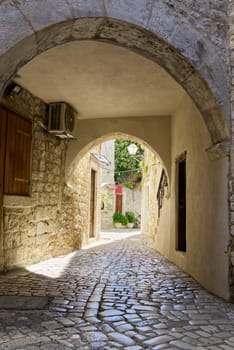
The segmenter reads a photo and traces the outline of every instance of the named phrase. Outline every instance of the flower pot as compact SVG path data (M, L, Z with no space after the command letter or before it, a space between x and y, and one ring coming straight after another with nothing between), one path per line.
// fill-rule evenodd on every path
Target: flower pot
M127 225L128 228L133 228L134 227L134 223L130 223L130 221Z
M119 222L115 223L114 224L115 228L122 228L123 227L122 223L117 223Z

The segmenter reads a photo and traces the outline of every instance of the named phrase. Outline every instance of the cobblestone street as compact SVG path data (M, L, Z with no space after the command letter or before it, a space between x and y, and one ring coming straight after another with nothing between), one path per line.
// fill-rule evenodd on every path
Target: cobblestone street
M129 350L152 349L191 349L229 350L234 349L234 305L229 304L211 295L204 290L190 277L156 253L140 235L133 235L129 237L123 232L125 239L112 241L108 239L110 235L104 236L102 242L109 244L95 245L68 255L37 264L17 273L10 273L0 277L0 349L54 350L79 349L125 349Z

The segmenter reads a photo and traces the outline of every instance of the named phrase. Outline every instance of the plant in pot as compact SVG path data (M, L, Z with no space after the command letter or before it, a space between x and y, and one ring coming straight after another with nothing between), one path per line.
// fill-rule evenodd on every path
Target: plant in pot
M129 228L133 228L136 221L136 217L134 213L132 212L126 212L125 215L128 221L127 226Z
M119 212L115 212L113 215L113 222L116 228L120 228L123 227L125 219L125 215Z
M126 227L128 224L128 218L124 215L123 214L122 225Z

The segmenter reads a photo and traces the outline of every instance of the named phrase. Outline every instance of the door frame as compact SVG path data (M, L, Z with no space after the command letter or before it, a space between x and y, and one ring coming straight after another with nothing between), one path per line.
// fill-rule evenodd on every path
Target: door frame
M187 156L187 151L184 151L176 160L176 197L175 195L176 201L176 250L183 253L186 253L187 247L186 236L187 238L186 230L186 226L187 220L186 215L187 209L186 211L187 201L187 183L186 178ZM180 166L184 162L184 169L182 174ZM182 217L180 216L182 212Z
M90 239L95 238L96 234L95 230L96 226L96 208L97 188L97 172L95 169L91 168L90 177L90 191L89 210L89 227L88 238Z

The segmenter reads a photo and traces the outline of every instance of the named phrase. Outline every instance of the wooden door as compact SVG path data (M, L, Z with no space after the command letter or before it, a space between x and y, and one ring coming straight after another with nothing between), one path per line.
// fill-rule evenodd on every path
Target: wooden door
M185 252L186 250L186 159L181 159L183 160L178 161L178 217L177 221L178 225L177 229L178 233L177 246L177 250Z
M6 135L7 114L7 112L0 107L0 234L2 230L2 221L3 215L2 211L3 197L3 192L4 188L3 187L4 181L5 155Z
M4 193L6 194L29 195L30 189L30 174L31 152L32 123L31 121L20 116L12 112L8 112L7 121L7 134L6 153L5 168Z
M95 235L95 213L96 195L96 171L92 169L91 170L91 176L90 201L90 217L89 234L89 238L93 238Z
M121 213L122 213L122 195L116 195L116 206L115 211Z

